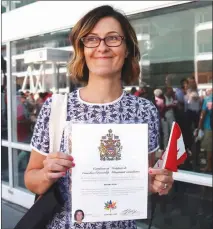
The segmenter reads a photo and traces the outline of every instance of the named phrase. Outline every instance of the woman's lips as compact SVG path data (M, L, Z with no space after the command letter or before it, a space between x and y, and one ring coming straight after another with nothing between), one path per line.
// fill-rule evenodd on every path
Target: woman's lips
M111 57L95 57L95 59L109 59L113 57Z

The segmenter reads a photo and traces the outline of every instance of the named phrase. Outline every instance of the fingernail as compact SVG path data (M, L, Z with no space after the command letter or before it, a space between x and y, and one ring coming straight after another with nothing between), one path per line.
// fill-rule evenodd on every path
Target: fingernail
M152 174L151 168L150 170L149 168L149 173Z
M72 167L75 167L75 163L72 163Z

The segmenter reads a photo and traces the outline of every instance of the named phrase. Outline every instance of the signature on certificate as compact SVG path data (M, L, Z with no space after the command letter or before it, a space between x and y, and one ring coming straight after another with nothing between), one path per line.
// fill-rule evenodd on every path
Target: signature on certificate
M125 209L127 210L123 210L121 213L121 215L138 215L141 213L139 211L132 209Z

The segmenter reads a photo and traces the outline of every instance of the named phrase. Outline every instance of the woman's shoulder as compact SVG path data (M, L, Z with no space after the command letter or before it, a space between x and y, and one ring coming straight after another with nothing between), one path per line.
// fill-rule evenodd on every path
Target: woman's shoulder
M52 102L57 95L63 96L61 95L63 94L52 94L52 96L47 98L43 104L43 108L50 109L51 107ZM77 97L77 92L75 91L72 92L67 94L67 100L69 101Z
M77 89L69 93L68 94L68 101L72 101L72 102L78 99L78 90Z
M41 112L39 113L50 113L52 101L52 96L50 97L48 97L44 102L41 108Z
M156 107L152 101L145 98L140 97L126 93L127 100L131 102L133 104L140 107L140 108L149 109L156 109Z

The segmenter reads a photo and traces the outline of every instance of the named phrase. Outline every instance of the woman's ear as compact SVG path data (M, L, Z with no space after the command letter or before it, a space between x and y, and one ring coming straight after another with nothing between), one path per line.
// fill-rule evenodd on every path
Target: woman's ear
M127 58L129 54L128 49L127 51L126 49L125 58Z

